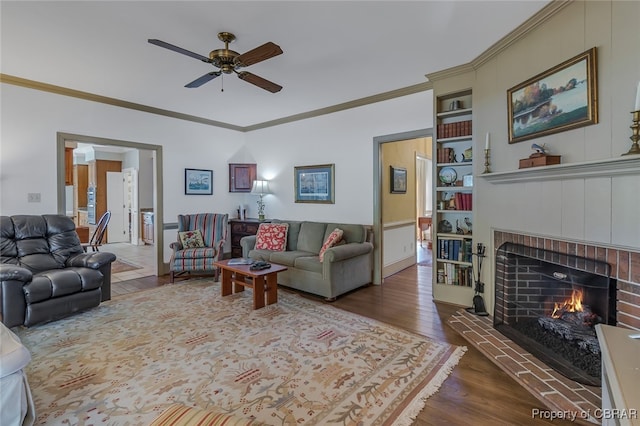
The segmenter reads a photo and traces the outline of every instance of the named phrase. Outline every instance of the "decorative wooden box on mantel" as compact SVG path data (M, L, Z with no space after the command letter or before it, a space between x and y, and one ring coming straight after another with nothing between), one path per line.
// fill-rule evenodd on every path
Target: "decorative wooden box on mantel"
M561 163L561 155L551 155L540 153L534 153L528 158L519 160L519 169L541 166L553 165Z

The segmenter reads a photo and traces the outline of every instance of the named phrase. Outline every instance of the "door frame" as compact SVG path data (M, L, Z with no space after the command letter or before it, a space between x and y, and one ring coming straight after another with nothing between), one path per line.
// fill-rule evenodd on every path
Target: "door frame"
M373 214L374 250L373 254L374 264L373 278L372 283L376 285L381 285L383 281L383 261L382 256L383 252L382 248L384 243L383 239L382 208L382 179L383 173L382 144L425 137L433 137L433 128L426 128L417 130L402 132L394 134L375 136L373 140Z
M57 170L57 206L58 214L66 215L65 172L65 163L64 159L66 142L79 142L98 145L103 145L124 147L142 150L154 151L154 197L153 206L156 224L164 224L163 215L163 163L162 146L158 145L90 136L61 132L57 132L56 152ZM156 275L164 275L165 271L163 255L164 242L163 240L164 228L160 229L157 225L154 229L154 248L156 260Z

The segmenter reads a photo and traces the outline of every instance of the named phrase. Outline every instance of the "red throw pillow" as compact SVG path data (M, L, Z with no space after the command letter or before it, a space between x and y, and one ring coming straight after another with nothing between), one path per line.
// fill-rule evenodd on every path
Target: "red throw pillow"
M288 229L289 223L263 223L259 225L256 237L255 249L277 251L284 251L286 247Z
M334 246L339 243L342 239L343 235L343 230L336 228L331 233L324 242L319 254L320 261L322 262L325 251L329 248Z

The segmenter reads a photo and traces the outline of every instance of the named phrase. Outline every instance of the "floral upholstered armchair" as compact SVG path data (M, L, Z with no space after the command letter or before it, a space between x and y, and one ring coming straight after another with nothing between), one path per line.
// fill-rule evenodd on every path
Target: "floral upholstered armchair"
M219 270L213 263L223 258L223 247L227 237L228 214L208 213L197 213L199 214L178 215L178 240L170 245L173 251L170 263L170 281L173 283L176 276L183 274L208 274L213 273L216 281L218 280Z

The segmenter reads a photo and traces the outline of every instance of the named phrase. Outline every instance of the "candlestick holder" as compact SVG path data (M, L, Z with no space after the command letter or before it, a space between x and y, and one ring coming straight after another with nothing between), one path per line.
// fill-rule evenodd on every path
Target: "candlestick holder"
M484 164L485 168L482 174L491 173L490 167L489 166L490 164L489 159L489 155L490 149L484 149L485 159L485 160Z
M630 138L633 142L631 147L629 151L623 155L627 155L640 154L640 147L639 143L640 137L640 110L632 111L632 120L633 124L629 127L632 129L632 135Z

